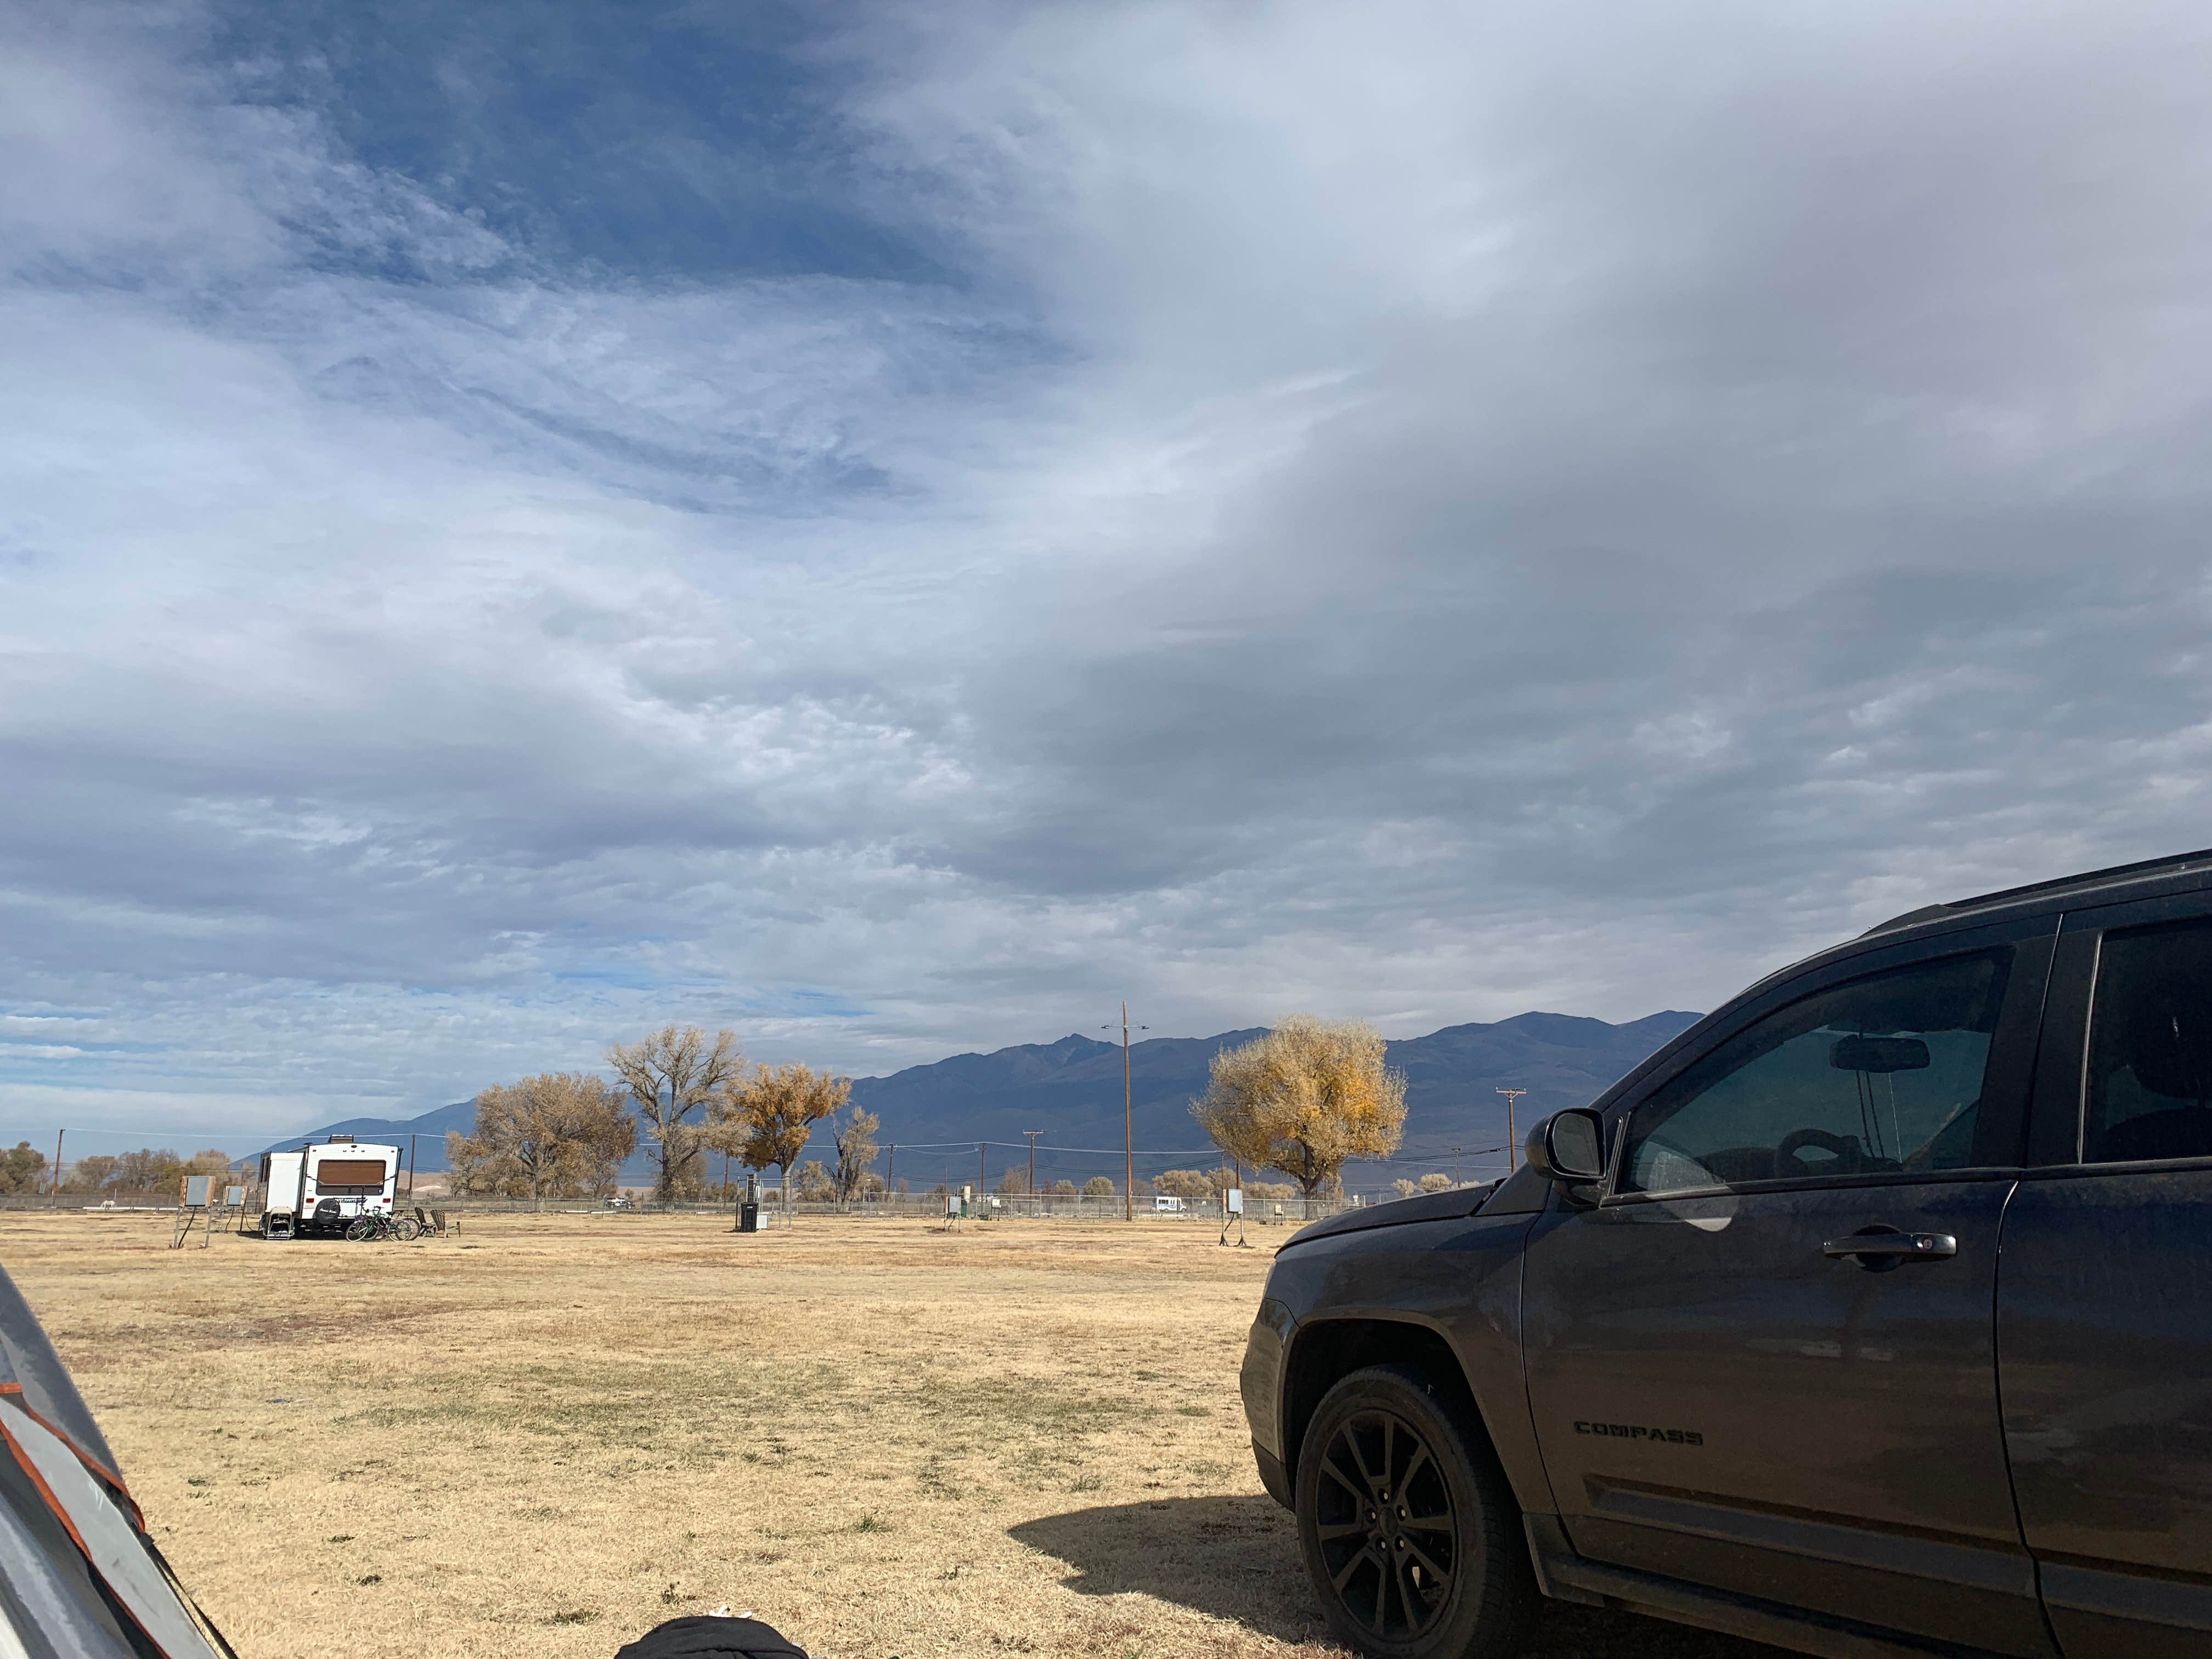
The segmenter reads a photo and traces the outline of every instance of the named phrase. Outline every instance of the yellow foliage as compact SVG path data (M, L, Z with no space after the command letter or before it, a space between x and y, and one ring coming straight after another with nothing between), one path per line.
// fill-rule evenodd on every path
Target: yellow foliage
M1214 1055L1207 1092L1192 1105L1193 1114L1221 1150L1249 1164L1291 1175L1308 1198L1334 1186L1341 1166L1349 1158L1385 1158L1400 1145L1405 1116L1406 1075L1385 1066L1383 1038L1362 1021L1330 1022L1300 1013L1285 1019L1262 1038Z
M781 1066L761 1065L711 1106L708 1136L711 1144L736 1153L748 1167L759 1170L775 1166L785 1172L787 1199L793 1164L809 1141L817 1121L839 1111L850 1094L851 1081L793 1062Z

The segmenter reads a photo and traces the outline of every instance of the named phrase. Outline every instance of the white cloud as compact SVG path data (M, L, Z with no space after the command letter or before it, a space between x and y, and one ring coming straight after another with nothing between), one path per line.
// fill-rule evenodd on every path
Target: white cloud
M642 278L560 258L423 178L349 153L337 104L248 102L186 12L15 33L0 95L0 204L16 276L0 292L0 748L12 805L1 831L0 1105L268 1127L443 1103L522 1068L592 1064L608 1040L665 1017L738 1024L755 1049L872 1070L1077 1026L1127 992L1158 1030L1214 1030L1306 1005L1384 1018L1395 1035L1539 1005L1617 1018L1710 1002L1781 959L1928 899L2203 839L2204 351L2212 245L2167 204L2201 193L2203 21L2157 8L1527 14L1291 6L1044 8L875 16L838 39L853 209L927 234L945 270Z

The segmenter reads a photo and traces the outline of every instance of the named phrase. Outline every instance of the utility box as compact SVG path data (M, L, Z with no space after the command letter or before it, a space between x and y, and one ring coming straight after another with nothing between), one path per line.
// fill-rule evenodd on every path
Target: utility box
M207 1175L189 1175L183 1178L180 1201L185 1207L203 1207L209 1203L211 1178Z
M738 1231L743 1233L757 1233L760 1230L760 1206L757 1202L750 1200L743 1203L740 1207L738 1221Z

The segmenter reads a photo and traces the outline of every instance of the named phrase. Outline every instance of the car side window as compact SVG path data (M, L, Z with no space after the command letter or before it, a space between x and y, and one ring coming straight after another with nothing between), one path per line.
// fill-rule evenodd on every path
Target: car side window
M2011 953L2002 950L1916 964L1826 989L1772 1013L1730 1039L1632 1110L1618 1191L1650 1194L1729 1188L1755 1182L1882 1173L1909 1174L1967 1166L1972 1162L1978 1110Z
M2093 1009L2081 1155L2086 1162L2123 1162L2212 1156L2212 921L2200 921L2108 933L2100 950Z

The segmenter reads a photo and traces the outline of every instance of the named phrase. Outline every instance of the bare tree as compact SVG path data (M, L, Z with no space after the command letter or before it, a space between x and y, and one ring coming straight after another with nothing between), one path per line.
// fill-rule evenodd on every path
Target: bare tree
M1409 1198L1417 1194L1421 1189L1414 1181L1406 1178L1398 1178L1392 1182L1395 1194L1401 1198Z
M1214 1196L1215 1188L1206 1176L1195 1170L1166 1170L1156 1178L1156 1185L1160 1193L1190 1202L1206 1201Z
M1221 1150L1255 1167L1277 1170L1293 1177L1308 1200L1335 1187L1346 1158L1387 1157L1400 1143L1405 1115L1406 1075L1385 1066L1383 1038L1364 1021L1328 1022L1302 1013L1286 1018L1263 1038L1215 1054L1207 1092L1192 1104L1193 1114Z
M659 1150L656 1198L669 1202L678 1185L695 1175L691 1166L703 1149L702 1126L689 1120L725 1096L738 1079L744 1063L733 1033L726 1027L709 1039L699 1027L668 1025L634 1043L612 1045L607 1060L637 1103L639 1119Z
M489 1088L477 1096L474 1134L465 1139L462 1152L488 1171L507 1165L527 1196L541 1209L546 1196L566 1196L582 1189L599 1193L635 1145L636 1123L623 1109L623 1092L594 1074L568 1073L532 1075L514 1084Z
M840 1203L849 1203L860 1190L879 1149L873 1137L879 1126L879 1117L854 1106L842 1122L832 1117L831 1133L836 1153L836 1182Z
M114 1155L92 1154L76 1159L66 1167L61 1189L71 1193L96 1193L110 1188L118 1165L118 1160Z
M1441 1171L1431 1171L1422 1176L1419 1182L1419 1190L1424 1193L1434 1193L1448 1190L1454 1186L1453 1178Z
M1110 1178L1102 1176L1092 1177L1086 1181L1082 1189L1083 1196L1111 1198L1115 1194L1115 1188Z
M850 1079L816 1072L804 1064L795 1062L781 1066L760 1066L728 1091L713 1107L709 1129L716 1145L735 1152L747 1166L757 1170L774 1167L783 1170L787 1211L791 1203L792 1165L811 1138L814 1125L842 1109L850 1093Z

